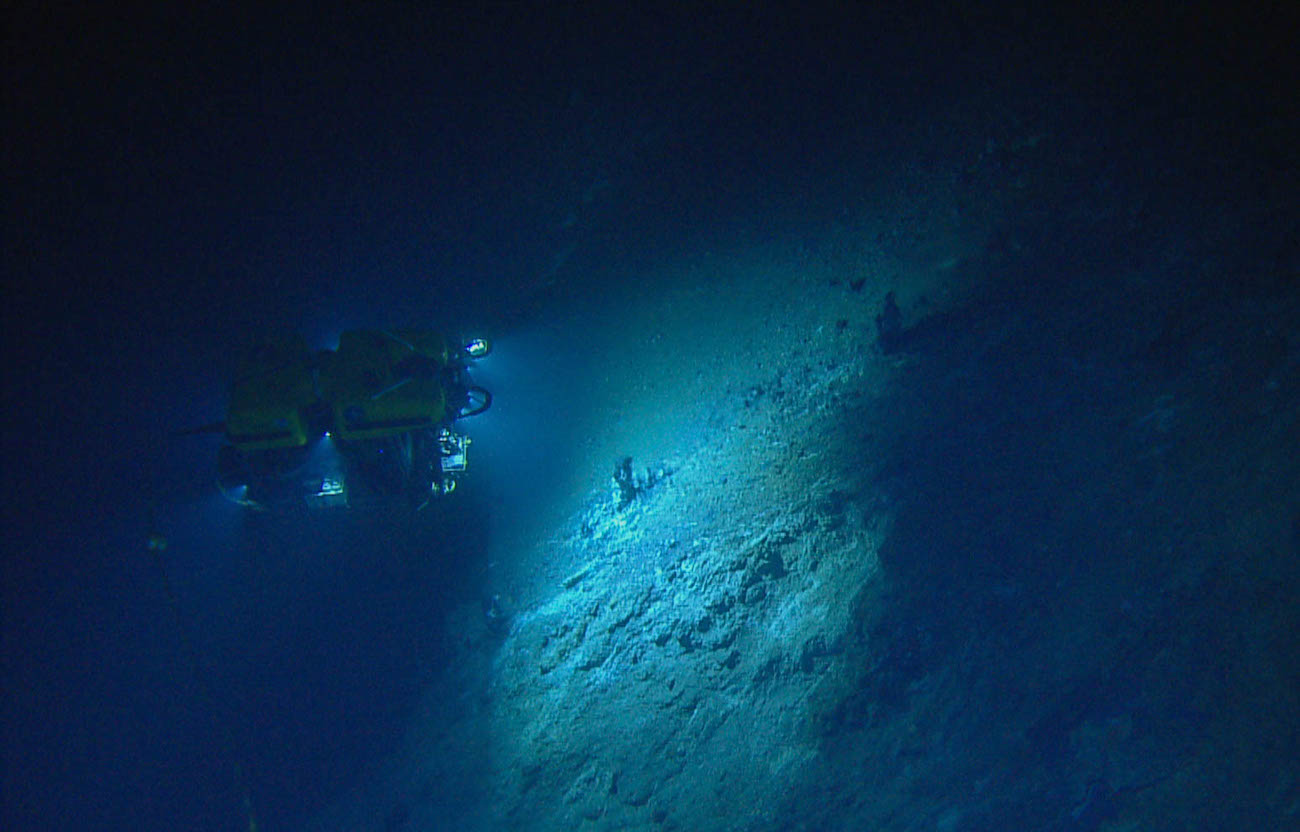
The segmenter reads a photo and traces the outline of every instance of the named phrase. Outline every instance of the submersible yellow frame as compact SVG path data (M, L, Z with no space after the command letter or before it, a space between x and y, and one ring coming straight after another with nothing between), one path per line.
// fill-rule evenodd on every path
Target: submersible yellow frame
M337 348L312 354L301 337L292 336L262 341L244 357L233 386L224 431L228 444L243 457L258 458L299 449L318 437L357 445L416 433L435 436L441 475L437 493L449 493L467 466L469 439L449 428L456 418L481 412L490 404L490 393L469 385L464 371L469 360L486 356L492 345L482 337L453 342L429 330L400 330L351 330L341 334ZM305 497L312 508L348 505L347 483L342 473L321 476L319 487ZM449 405L448 396L451 387L462 393L476 391L487 397L479 408L464 412L460 402ZM241 495L226 494L239 502L257 504Z

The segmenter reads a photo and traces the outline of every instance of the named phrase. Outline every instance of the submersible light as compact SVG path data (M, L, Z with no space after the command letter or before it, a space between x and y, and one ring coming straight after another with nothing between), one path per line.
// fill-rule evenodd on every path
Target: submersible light
M466 353L472 358L476 359L481 358L489 354L491 350L491 343L485 338L474 338L467 341L464 348Z

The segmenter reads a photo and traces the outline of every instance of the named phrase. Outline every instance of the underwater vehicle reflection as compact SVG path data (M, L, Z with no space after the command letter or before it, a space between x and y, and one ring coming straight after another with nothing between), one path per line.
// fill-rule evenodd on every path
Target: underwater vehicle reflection
M491 406L492 395L469 378L470 363L490 354L491 343L482 338L450 340L426 330L356 330L343 333L336 349L310 353L301 337L266 338L249 348L239 362L225 422L218 427L226 438L218 453L218 482L222 493L232 501L255 510L317 510L403 503L417 511L435 497L451 493L467 469L470 439L455 430L455 421L482 413Z

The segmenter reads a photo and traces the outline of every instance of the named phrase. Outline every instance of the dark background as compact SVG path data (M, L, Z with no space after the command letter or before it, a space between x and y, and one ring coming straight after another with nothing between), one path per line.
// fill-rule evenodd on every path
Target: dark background
M507 336L571 298L600 296L609 265L662 262L739 235L787 235L822 226L852 206L855 173L871 155L893 153L928 115L989 87L1020 89L1029 97L1089 102L1096 128L1140 178L1160 166L1228 182L1294 169L1293 33L1280 5L1211 14L1197 7L1026 11L980 4L976 11L914 5L599 12L568 3L431 8L402 4L261 8L52 3L10 10L5 32L4 827L13 829L238 828L236 758L245 757L268 828L311 813L392 745L406 710L440 666L446 636L435 623L452 600L471 596L493 503L487 486L431 528L381 519L296 528L240 520L209 497L214 439L172 439L171 431L220 419L234 347L266 330L302 331L317 348L348 327L375 325L479 326ZM153 530L169 536L168 570L182 614L178 627L161 568L144 544Z

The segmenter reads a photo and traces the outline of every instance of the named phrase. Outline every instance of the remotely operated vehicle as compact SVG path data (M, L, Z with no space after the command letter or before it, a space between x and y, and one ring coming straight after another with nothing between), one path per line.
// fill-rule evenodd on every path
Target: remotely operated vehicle
M471 381L470 365L490 352L491 344L484 338L448 339L426 330L356 330L343 333L336 349L311 353L301 337L266 339L252 346L241 359L231 392L218 459L218 484L224 496L249 508L274 511L325 510L397 505L416 510L455 490L468 465L469 438L456 430L456 421L482 413L491 406L491 393Z

